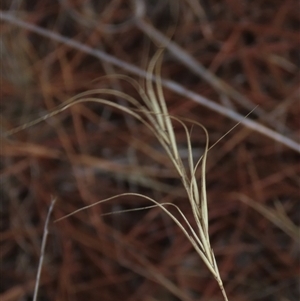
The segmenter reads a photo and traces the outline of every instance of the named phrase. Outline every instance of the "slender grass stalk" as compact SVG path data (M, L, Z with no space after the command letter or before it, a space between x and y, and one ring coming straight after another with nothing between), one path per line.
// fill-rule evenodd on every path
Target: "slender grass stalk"
M42 242L41 247L39 263L37 272L35 286L34 291L34 295L32 300L35 301L37 300L38 293L41 276L41 274L44 258L45 250L48 234L48 227L50 219L51 214L53 210L56 201L55 197L51 202L47 215L44 227Z

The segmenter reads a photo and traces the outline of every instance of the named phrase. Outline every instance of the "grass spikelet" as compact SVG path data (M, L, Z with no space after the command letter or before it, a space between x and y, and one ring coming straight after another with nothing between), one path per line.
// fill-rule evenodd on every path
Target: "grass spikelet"
M109 106L122 111L130 115L145 125L156 137L172 162L177 171L188 197L197 227L197 229L193 228L190 223L180 209L176 205L169 203L160 203L153 199L143 195L135 193L127 193L114 196L79 209L61 218L57 221L61 220L98 204L109 201L116 198L129 195L146 199L153 203L153 205L141 208L134 209L130 211L147 209L156 206L160 207L180 228L190 242L209 270L217 282L226 301L228 300L210 243L208 228L208 212L206 188L206 161L209 148L209 144L208 133L204 126L199 123L189 120L180 119L170 116L165 101L162 88L160 74L162 50L159 50L150 62L147 75L146 84L146 91L135 81L130 78L122 76L115 76L124 79L131 83L138 91L142 99L143 103L139 102L134 98L122 92L108 89L97 89L88 91L80 94L70 99L45 116L9 131L5 134L8 136L24 129L32 126L63 111L76 104L86 102L95 102L100 104ZM200 126L204 131L206 138L206 144L203 155L195 164L193 160L193 151L191 143L190 134L185 122L191 123L194 126ZM188 168L185 168L182 160L180 156L173 127L173 122L178 122L184 129L186 138L186 142L188 149ZM125 107L103 98L102 95L112 95L126 100L130 105L130 107ZM184 224L168 210L169 206L175 207L184 221ZM199 189L195 174L197 169L201 164L201 184ZM153 84L153 76L155 72L155 84Z

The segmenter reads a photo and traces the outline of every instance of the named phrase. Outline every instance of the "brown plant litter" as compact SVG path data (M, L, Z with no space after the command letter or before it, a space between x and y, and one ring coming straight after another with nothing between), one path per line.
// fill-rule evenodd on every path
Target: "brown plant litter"
M226 297L223 284L229 301L299 301L299 200L299 142L299 64L299 3L295 1L211 1L96 1L4 1L1 5L1 172L1 262L0 301L7 301L36 300L171 301L222 300ZM57 199L47 225L47 214L53 198ZM205 153L207 138L199 123L205 127L209 136L209 151ZM40 260L41 275L36 280Z

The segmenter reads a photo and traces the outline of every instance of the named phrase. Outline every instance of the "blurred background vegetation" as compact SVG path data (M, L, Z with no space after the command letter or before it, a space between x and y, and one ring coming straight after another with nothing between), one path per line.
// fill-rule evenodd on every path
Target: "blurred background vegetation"
M93 89L104 88L118 90L140 99L134 88L125 81L114 77L102 78L106 75L117 74L128 75L143 84L144 79L125 66L104 57L96 57L99 51L144 70L159 47L165 46L162 76L204 97L209 101L244 116L255 106L259 106L248 118L275 131L279 135L299 144L299 66L300 62L299 47L299 2L294 0L213 1L183 0L138 1L46 0L1 1L1 127L4 132L42 116L75 95ZM27 129L1 139L1 263L0 300L5 301L23 301L32 299L45 219L52 195L57 198L52 220L107 197L126 192L139 192L160 201L176 203L193 223L192 212L175 169L149 130L128 115L108 107L93 103L82 103ZM209 152L207 168L207 183L211 241L229 299L233 301L299 301L299 152L240 124ZM145 200L129 197L122 197L77 214L58 223L51 222L40 286L39 300L168 301L223 300L217 284L180 230L159 208L106 216L101 214L149 205ZM208 129L211 145L233 127L237 122L169 89L163 89L170 115L192 119L203 124ZM202 155L205 142L204 132L193 127L191 136L195 159ZM187 148L183 130L178 124L174 124L181 156L187 159ZM104 95L109 100L128 106L123 99ZM30 29L19 20L35 26ZM59 41L57 35L65 37L65 42ZM10 21L3 19L4 15L10 15ZM39 28L46 30L37 34Z

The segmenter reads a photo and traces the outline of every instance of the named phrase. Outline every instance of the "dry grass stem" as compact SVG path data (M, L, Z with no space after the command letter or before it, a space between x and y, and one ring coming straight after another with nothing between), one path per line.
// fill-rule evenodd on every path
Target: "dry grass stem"
M162 80L161 84L165 87L183 96L187 97L204 106L218 113L244 125L245 126L282 144L300 153L300 145L291 139L260 124L252 120L246 119L241 115L230 109L216 103L185 88L174 82L169 80ZM139 68L123 61L104 52L99 50L96 50L90 47L71 39L29 23L23 21L8 13L1 12L0 19L34 32L43 36L65 44L71 47L101 59L121 68L131 73L145 78L147 77L147 73ZM155 76L151 78L155 80ZM252 106L250 110L254 108ZM15 129L17 132L19 129ZM10 132L11 135L14 132Z
M38 296L39 286L41 278L41 274L44 260L46 244L47 243L48 231L48 227L50 219L51 214L57 199L53 198L50 205L47 215L44 227L42 242L41 247L40 256L37 273L36 278L35 286L34 290L33 301L36 301Z
M271 6L256 0L246 3L237 0L223 1L173 0L151 1L140 0L66 1L4 1L0 10L1 33L1 135L0 156L1 204L0 221L1 264L0 301L36 300L83 300L96 301L177 300L188 301L253 300L268 301L299 300L299 145L299 18L297 1L273 1ZM51 221L55 220L55 231L49 236Z
M201 124L191 121L195 125L199 126L204 130L206 138L206 144L203 156L198 161L195 166L193 160L193 156L190 138L190 134L185 124L177 118L170 116L165 101L161 85L160 73L161 57L162 51L158 51L150 63L148 69L146 82L147 90L142 92L142 88L136 83L135 86L139 88L139 91L144 102L143 106L136 100L123 92L105 89L99 89L85 92L78 95L63 103L60 107L55 109L50 113L40 118L9 132L9 134L25 128L30 127L40 122L56 115L76 104L87 102L93 102L107 105L120 110L130 115L145 125L155 136L165 150L177 171L187 194L198 229L195 231L180 209L174 205L184 220L191 234L187 231L180 221L164 206L167 204L161 204L151 198L138 194L122 194L98 202L75 211L59 220L63 219L76 213L117 197L128 195L142 197L154 203L172 218L172 219L180 228L189 240L216 280L221 290L225 300L228 300L218 269L212 248L211 249L208 228L208 212L206 190L206 183L205 179L206 175L205 167L209 145L208 132ZM173 128L172 119L180 123L184 127L188 149L188 153L189 171L187 173L183 162L179 154L175 133ZM132 109L101 98L91 97L87 97L96 94L112 94L127 100L134 108ZM195 174L198 166L201 161L201 186L199 190ZM157 80L156 83L156 94L152 79L155 70ZM44 251L44 242L42 247Z

